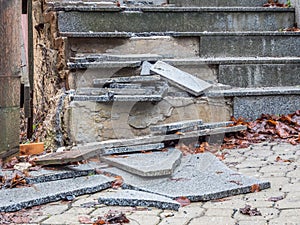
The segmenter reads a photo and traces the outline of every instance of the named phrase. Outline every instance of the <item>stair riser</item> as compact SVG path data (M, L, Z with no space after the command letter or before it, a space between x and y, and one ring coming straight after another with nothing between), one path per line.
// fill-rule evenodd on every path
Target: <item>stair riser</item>
M225 84L230 85L236 87L268 87L285 86L289 86L300 85L300 64L257 64L251 65L247 64L241 65L220 65L218 78L219 82Z
M295 35L289 36L285 35L279 36L281 35L270 36L272 35L260 36L233 36L222 35L218 36L202 36L200 42L200 56L203 57L286 57L293 56L300 57L300 40L299 36Z
M233 110L233 114L235 118L242 117L248 120L254 120L259 117L263 114L269 114L276 115L289 114L294 112L300 109L300 95L278 95L276 96L263 96L241 97L233 97L233 103L234 107Z
M69 56L75 52L82 53L99 53L97 54L105 53L121 55L132 54L157 54L162 56L166 58L188 58L195 57L199 56L199 37L184 37L176 38L165 36L167 37L144 37L122 38L68 38L68 48Z
M266 12L262 11L240 11L216 11L212 12L208 11L198 12L138 12L134 11L126 12L81 12L72 11L68 12L58 12L58 23L60 32L113 32L117 31L122 32L165 32L169 31L182 32L226 31L275 31L284 28L293 26L295 19L293 11L270 11Z
M222 7L243 6L246 7L259 7L264 6L262 5L268 1L260 0L169 0L169 4L174 4L177 6L189 6L208 7L217 7L215 6Z

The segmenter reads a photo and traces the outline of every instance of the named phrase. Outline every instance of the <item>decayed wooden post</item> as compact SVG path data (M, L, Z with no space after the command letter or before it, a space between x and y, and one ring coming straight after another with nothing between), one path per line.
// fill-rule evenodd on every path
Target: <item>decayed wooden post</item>
M20 117L20 79L21 57L20 47L21 47L20 41L21 35L21 0L0 0L0 158L4 158L18 151L19 141Z

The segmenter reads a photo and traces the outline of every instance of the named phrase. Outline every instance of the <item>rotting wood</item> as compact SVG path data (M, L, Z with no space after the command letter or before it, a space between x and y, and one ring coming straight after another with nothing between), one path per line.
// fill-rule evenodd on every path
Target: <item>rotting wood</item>
M98 156L104 155L107 149L122 147L131 146L143 145L162 142L167 141L193 138L203 136L213 135L227 133L242 131L247 129L247 127L242 125L230 127L223 127L211 129L206 129L189 132L182 134L174 134L154 136L147 136L139 137L131 139L125 139L111 140L83 145L74 147L73 150L66 152L53 153L49 155L41 157L36 160L36 164L48 165L55 164L63 164L85 160L93 157Z

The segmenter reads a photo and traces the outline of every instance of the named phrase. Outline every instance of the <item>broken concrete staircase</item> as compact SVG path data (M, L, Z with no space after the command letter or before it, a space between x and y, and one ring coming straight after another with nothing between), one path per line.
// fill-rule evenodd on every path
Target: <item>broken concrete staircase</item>
M64 123L70 129L66 131L74 142L81 143L106 140L112 138L132 138L150 133L150 126L184 120L202 118L204 122L227 121L231 115L254 119L262 113L282 114L291 112L300 107L298 88L300 84L300 57L299 53L300 43L300 32L284 32L280 30L294 26L295 20L295 8L266 8L261 6L266 2L256 0L246 1L200 0L184 1L171 0L162 6L163 1L127 1L119 7L113 2L108 6L96 1L54 3L49 5L49 10L56 14L59 34L65 41L67 64L69 71L69 88L76 90L67 109ZM145 61L154 64L159 61L167 63L206 82L210 83L213 87L204 91L198 97L168 80L168 90L162 94L155 85L138 83L116 83L106 87L94 87L95 81L111 78L140 76ZM271 94L265 88L279 89ZM237 90L249 93L241 97ZM151 71L150 76L157 75L157 71Z

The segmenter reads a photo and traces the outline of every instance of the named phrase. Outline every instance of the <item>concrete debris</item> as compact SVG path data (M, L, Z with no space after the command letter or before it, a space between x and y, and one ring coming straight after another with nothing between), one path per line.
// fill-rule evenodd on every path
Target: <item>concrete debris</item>
M150 70L153 64L150 63L146 61L145 60L142 64L142 67L140 75L143 76L147 76L151 75L151 70Z

